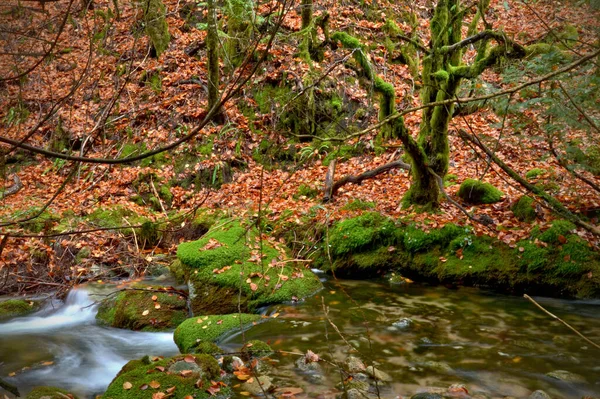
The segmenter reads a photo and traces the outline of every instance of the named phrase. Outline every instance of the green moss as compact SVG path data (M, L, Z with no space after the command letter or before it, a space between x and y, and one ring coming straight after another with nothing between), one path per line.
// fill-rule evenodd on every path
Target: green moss
M161 0L138 0L137 3L143 9L144 15L144 26L145 32L150 38L155 55L158 57L167 49L171 38L168 29L168 25L166 21L166 8L164 4Z
M54 229L57 225L60 220L60 217L47 209L40 214L40 215L33 219L25 222L19 223L19 226L28 231L32 233L39 233L43 231L48 231ZM30 209L25 212L15 215L20 219L31 217L38 214L40 209L35 207Z
M297 193L293 196L294 199L298 199L302 197L313 198L317 197L320 193L320 189L312 187L304 184L303 184L298 187Z
M5 301L0 302L0 320L19 316L23 316L33 312L39 309L39 303L35 301L29 301L18 299L10 299Z
M223 353L223 350L216 345L215 343L207 341L201 341L194 345L191 351L194 353L199 354L206 354L213 355L213 356L218 354Z
M375 202L370 202L357 199L358 200L353 200L349 202L341 208L341 209L349 211L364 210L369 210L375 208L376 206Z
M194 350L197 344L201 342L215 342L234 331L247 328L261 319L259 315L247 314L240 314L216 315L201 316L190 318L185 321L178 326L174 333L174 340L181 353L188 353Z
M188 317L186 300L178 295L171 293L166 293L143 290L152 287L147 285L139 284L135 286L136 290L124 290L114 297L105 299L100 306L96 318L99 323L113 327L135 330L152 331L158 331L175 328ZM153 301L153 297L158 298ZM153 287L159 289L161 287Z
M342 46L348 49L355 50L353 53L353 57L358 64L361 68L364 74L369 80L373 80L374 76L373 70L367 57L365 54L364 49L360 41L356 38L350 35L345 32L336 32L331 35L331 40L334 42L340 42Z
M450 187L455 185L458 178L459 177L455 174L448 174L444 176L444 186L446 187Z
M446 248L454 241L454 246L457 246L457 239L464 242L466 237L470 234L470 229L450 223L439 229L434 229L428 232L422 230L413 226L408 226L405 230L403 236L403 244L405 249L409 252L413 254L428 250L433 247L438 246Z
M63 399L67 397L76 399L78 397L68 391L60 388L45 386L40 386L42 387L37 387L30 391L30 392L26 397L26 399Z
M295 267L293 262L284 262L287 257L286 250L275 243L259 239L258 231L253 227L248 229L242 226L239 221L222 222L213 228L199 240L180 244L176 254L187 270L187 276L201 284L207 284L237 289L249 300L248 305L251 309L256 306L289 301L293 298L304 298L320 289L321 284L318 278L309 270L302 267Z
M151 360L148 365L143 361L134 364L128 363L111 383L102 397L104 399L150 399L158 392L164 392L170 388L174 388L175 397L180 398L190 395L197 399L206 399L211 395L205 390L211 386L211 381L220 381L220 369L217 362L212 356L205 354L178 356L166 359ZM219 393L228 396L232 393L227 385L223 384ZM160 384L157 389L150 386L151 382ZM185 370L192 371L183 374Z
M351 219L347 219L338 223L330 230L329 243L331 247L331 252L334 256L339 257L356 252L368 250L383 245L391 245L395 240L395 227L393 221L382 216L378 213L374 212L370 212Z
M445 70L442 69L435 72L432 75L433 78L439 81L446 82L448 81L450 77L449 73Z
M560 243L561 239L570 234L576 227L574 224L566 220L558 219L553 222L550 228L543 232L539 237L540 240L550 244L556 244Z
M241 350L241 358L247 361L253 358L260 358L269 356L274 353L271 347L266 343L260 340L251 340L244 345Z
M525 177L529 180L535 179L546 173L546 170L545 169L536 168L529 170L525 175Z
M537 215L535 208L535 201L530 197L526 195L522 195L519 199L510 209L518 220L527 222L531 222L536 219Z
M461 185L458 192L458 196L467 202L474 204L488 204L501 201L504 193L488 183L486 183L473 179L466 179Z

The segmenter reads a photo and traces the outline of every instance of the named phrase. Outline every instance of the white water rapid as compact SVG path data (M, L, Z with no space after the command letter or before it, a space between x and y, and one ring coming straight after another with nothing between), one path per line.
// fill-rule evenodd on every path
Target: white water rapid
M23 396L32 388L41 385L57 386L72 390L83 398L93 398L95 394L102 392L127 361L149 355L158 355L169 356L178 352L172 338L172 333L156 333L136 332L98 326L95 319L97 308L95 301L102 297L95 297L89 288L76 288L69 293L64 303L53 302L31 316L18 318L5 323L0 323L0 376L9 382L18 386ZM16 376L4 378L14 372Z

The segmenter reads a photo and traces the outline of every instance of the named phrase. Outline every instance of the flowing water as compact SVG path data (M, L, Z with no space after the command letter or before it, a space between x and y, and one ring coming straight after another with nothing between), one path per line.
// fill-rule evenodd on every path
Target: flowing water
M271 374L277 386L300 387L308 397L332 398L341 392L334 387L342 380L338 367L321 361L319 372L300 371L295 365L301 353L311 350L325 358L343 362L351 353L392 376L394 382L379 386L381 398L406 397L418 392L460 383L465 384L470 394L481 393L489 397L512 396L525 399L534 390L542 389L555 398L580 398L585 395L600 396L600 352L548 317L523 298L504 296L474 289L450 289L413 284L393 285L380 281L324 281L325 289L302 303L277 305L263 310L269 319L242 334L233 334L220 344L227 351L237 351L244 340L263 339L284 353L272 357L275 365ZM36 385L51 385L64 387L90 398L104 389L128 359L139 358L146 354L167 356L177 353L171 333L140 333L96 326L93 294L99 287L73 289L63 304L55 304L31 316L0 324L0 377L19 386L23 392ZM600 301L576 301L536 298L541 304L595 341L600 341ZM579 382L560 381L545 375L556 370L565 370L577 376Z

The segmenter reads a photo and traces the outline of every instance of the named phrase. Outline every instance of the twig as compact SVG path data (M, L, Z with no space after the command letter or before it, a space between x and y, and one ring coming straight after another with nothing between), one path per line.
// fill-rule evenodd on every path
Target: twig
M552 318L560 322L580 337L588 343L592 345L598 349L600 349L600 345L592 341L585 336L572 326L555 315L547 310L543 307L527 294L524 294L524 298L525 298L531 302L537 307Z

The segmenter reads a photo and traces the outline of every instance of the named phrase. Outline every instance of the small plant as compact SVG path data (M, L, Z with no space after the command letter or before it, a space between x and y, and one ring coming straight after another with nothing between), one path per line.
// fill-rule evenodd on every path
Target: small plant
M30 113L28 109L21 102L15 106L10 108L7 113L3 120L6 127L9 127L20 124L26 121Z

